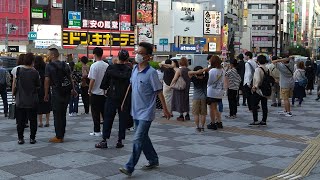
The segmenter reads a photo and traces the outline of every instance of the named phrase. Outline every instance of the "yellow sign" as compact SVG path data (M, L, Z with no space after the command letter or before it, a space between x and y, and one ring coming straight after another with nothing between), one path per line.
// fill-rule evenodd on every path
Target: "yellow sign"
M124 33L110 32L112 33L102 32L83 32L67 31L63 31L63 44L64 46L69 45L73 45L75 46L80 45L101 46L134 46L134 40L135 42L134 34Z

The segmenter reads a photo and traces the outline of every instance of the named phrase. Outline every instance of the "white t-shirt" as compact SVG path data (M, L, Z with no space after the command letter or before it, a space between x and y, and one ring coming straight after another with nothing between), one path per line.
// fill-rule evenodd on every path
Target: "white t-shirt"
M102 81L107 68L108 68L109 65L103 61L101 60L96 62L91 65L90 70L88 76L89 79L95 80L94 87L93 85L92 91L91 89L92 94L99 95L104 95L104 92L100 87Z
M224 81L225 73L223 69L218 69L214 68L209 71L209 76L207 90L207 97L219 99L222 99L224 92Z

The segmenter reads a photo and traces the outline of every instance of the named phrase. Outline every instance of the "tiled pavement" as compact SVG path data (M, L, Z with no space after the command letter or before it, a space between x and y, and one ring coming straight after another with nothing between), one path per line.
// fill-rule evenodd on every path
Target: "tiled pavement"
M154 122L150 131L152 141L160 158L160 167L151 171L144 171L139 168L146 163L146 158L142 155L132 179L209 179L235 180L262 179L279 173L290 165L301 152L308 146L307 141L317 136L320 131L320 120L318 116L320 108L320 103L314 101L314 95L306 98L301 108L293 107L294 116L290 118L277 115L278 108L269 108L268 128L250 128L246 125L251 121L252 117L245 107L239 107L239 118L234 120L223 119L225 130L213 131L207 130L203 133L196 133L191 122L178 123L174 120L166 121L159 118ZM132 147L132 132L129 132L123 149L116 149L117 123L113 132L109 145L109 149L95 149L94 145L101 138L89 136L92 126L91 117L83 115L76 117L68 117L65 143L59 144L48 143L48 139L54 135L54 129L52 125L48 128L39 128L37 135L38 144L32 145L28 143L18 146L16 136L15 121L1 118L0 123L0 179L17 179L44 180L57 179L61 180L76 179L90 180L95 179L127 179L124 175L119 173L118 168L125 164L129 158ZM312 171L309 177L304 179L318 180L320 176L320 165L318 164ZM224 100L225 110L227 115L227 102ZM25 136L29 137L29 130L25 131ZM162 116L160 111L158 117Z

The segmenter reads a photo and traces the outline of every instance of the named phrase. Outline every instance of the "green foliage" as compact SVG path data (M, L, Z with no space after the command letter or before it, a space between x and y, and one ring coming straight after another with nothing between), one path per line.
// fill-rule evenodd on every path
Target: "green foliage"
M159 67L160 62L151 61L150 60L149 65L155 69L160 69L160 65Z
M288 52L289 50L289 55L299 55L303 56L308 57L311 55L310 51L311 50L304 47L301 45L296 45L298 46L293 46L289 47Z
M75 65L75 70L78 71L82 71L82 63L81 62L77 62ZM90 60L87 64L89 67L93 64L92 60L91 62Z

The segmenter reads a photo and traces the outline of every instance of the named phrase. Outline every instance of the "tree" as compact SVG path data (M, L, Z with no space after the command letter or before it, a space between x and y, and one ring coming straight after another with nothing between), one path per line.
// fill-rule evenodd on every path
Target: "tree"
M288 50L289 51L289 55L299 55L307 57L310 57L311 53L310 54L310 49L308 49L302 46L302 45L299 45L295 46L290 46Z

